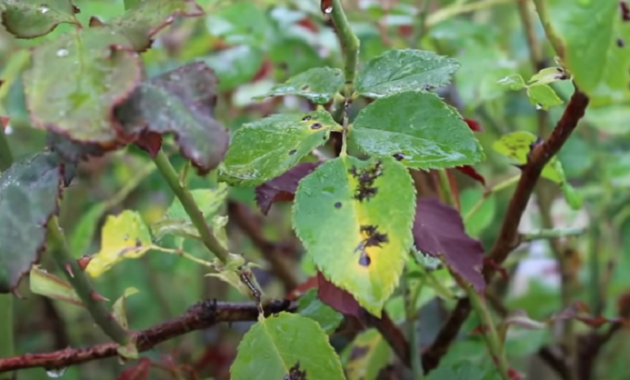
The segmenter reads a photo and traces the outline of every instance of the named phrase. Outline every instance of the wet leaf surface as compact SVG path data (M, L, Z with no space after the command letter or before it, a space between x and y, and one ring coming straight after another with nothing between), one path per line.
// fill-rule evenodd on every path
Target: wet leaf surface
M293 201L300 180L311 173L320 163L303 163L297 165L278 177L264 183L256 188L256 194L255 199L262 213L266 215L274 202Z
M60 196L60 189L63 179L63 174L60 168L58 155L52 153L39 153L15 162L10 168L0 174L0 293L8 293L17 287L23 275L29 272L32 265L38 262L46 241L47 230L46 226L50 217L58 213L57 201Z
M19 38L32 38L44 35L52 31L55 27L61 23L67 23L79 25L79 21L74 17L78 10L70 0L47 0L43 1L31 0L26 1L14 0L5 0L0 3L0 11L2 14L2 23L7 31Z
M304 97L317 104L324 104L330 101L336 93L340 90L344 83L344 78L341 69L323 67L321 68L314 68L289 79L285 83L274 86L269 93L265 95L266 97L294 95Z
M316 266L332 283L349 292L357 299L358 303L379 318L383 306L397 285L411 245L411 231L415 194L410 175L404 167L392 158L374 158L364 161L348 156L328 161L321 165L312 173L300 181L295 201L293 221L296 232Z

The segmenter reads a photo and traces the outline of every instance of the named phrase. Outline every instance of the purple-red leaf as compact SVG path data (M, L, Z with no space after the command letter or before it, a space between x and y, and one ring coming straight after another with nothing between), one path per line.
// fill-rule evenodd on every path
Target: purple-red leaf
M416 203L416 214L413 229L414 241L417 249L426 254L434 256L443 256L447 265L464 279L473 285L476 290L480 291L485 288L485 282L481 270L483 263L483 248L480 242L468 236L465 231L463 222L458 211L432 198L419 198Z
M334 284L326 279L324 275L320 272L317 273L318 287L318 298L323 302L338 312L348 316L360 317L361 307L355 298L348 292L338 287Z
M147 380L149 377L149 371L152 363L150 359L146 358L141 358L137 363L130 367L129 367L122 372L116 380Z
M311 173L320 163L302 163L292 168L283 174L262 184L256 188L256 201L262 213L266 215L274 202L292 201L294 198L300 180Z
M457 170L466 175L479 182L483 185L485 186L486 184L485 179L482 175L478 173L474 167L467 165L463 166L460 166L456 167Z
M158 133L147 131L143 131L138 137L136 141L136 145L142 149L149 153L152 158L155 158L157 154L161 148L162 144L162 136Z

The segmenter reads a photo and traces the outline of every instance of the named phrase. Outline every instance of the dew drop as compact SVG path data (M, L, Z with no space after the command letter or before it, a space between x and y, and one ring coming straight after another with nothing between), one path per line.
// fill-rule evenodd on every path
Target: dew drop
M46 370L46 373L48 377L53 378L58 378L62 377L65 374L66 368L63 368L59 369L52 369Z
M543 108L541 104L537 103L536 105L536 109L539 110L541 110Z
M45 6L41 6L39 9L40 13L45 14L50 10L49 8Z
M324 9L324 13L327 14L331 14L333 9L332 5L330 6L329 6Z
M58 51L57 49L56 55L59 57L65 57L69 55L69 51L66 49L59 49Z

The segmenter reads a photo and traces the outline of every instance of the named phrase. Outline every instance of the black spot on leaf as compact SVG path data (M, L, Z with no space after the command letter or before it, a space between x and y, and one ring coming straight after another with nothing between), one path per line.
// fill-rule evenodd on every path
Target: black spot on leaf
M371 264L371 260L368 254L364 252L362 252L359 259L359 264L363 266L367 267Z
M295 149L293 149L289 151L289 155L292 155L296 153L298 151Z
M619 38L617 38L616 42L618 47L622 48L623 47L625 46L625 43L623 39Z
M350 354L349 360L351 361L358 360L365 356L369 351L369 347L365 346L354 346Z
M311 116L308 115L304 117L303 116L302 121L307 121L311 120Z
M404 159L405 157L403 153L396 153L392 156L397 160L400 161Z
M625 1L620 1L620 8L622 19L625 22L630 21L630 7L626 1L624 0Z
M340 202L336 202L334 205L334 207L339 209L340 208L342 207L342 203Z
M359 170L355 165L348 171L352 176L357 179L359 183L357 188L355 190L355 194L354 198L361 201L371 198L376 195L378 189L374 185L375 180L383 174L382 161L377 161L373 166L365 168Z
M305 371L300 370L300 364L298 360L294 366L289 369L289 373L284 376L283 380L307 380L306 371L304 370Z
M388 243L388 237L386 234L379 232L377 226L369 225L360 226L360 232L363 239L355 249L355 252L360 252L359 264L363 266L369 266L371 263L371 259L367 252L366 248L371 247L381 247L382 243Z
M307 85L305 85L300 88L302 91L306 91L309 90L309 86Z
M318 123L314 123L311 127L311 129L316 130L320 129L322 128L322 124Z

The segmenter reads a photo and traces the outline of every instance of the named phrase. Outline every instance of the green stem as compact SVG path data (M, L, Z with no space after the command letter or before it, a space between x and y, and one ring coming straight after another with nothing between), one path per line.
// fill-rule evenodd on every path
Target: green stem
M452 206L456 207L455 201L454 201L450 186L450 183L446 169L441 169L438 171L440 186L440 192L442 200L446 203Z
M409 286L408 272L403 275L401 286L406 299L405 306L405 312L408 329L408 333L410 344L411 366L413 377L414 380L422 380L424 375L421 359L420 346L420 333L417 321L417 315L415 306L425 281L423 279L420 284L413 289Z
M5 357L9 357L14 355L13 315L13 294L2 294L0 297L0 358ZM13 162L13 158L4 133L0 128L0 171L4 171L10 167ZM11 378L11 374L9 374L9 378Z
M426 27L429 28L444 21L464 13L468 13L489 8L493 6L505 3L513 2L515 0L482 0L472 3L457 3L451 6L443 8L431 14L426 21Z
M564 237L577 236L586 232L583 228L568 228L564 229L558 228L560 229L542 229L534 232L521 234L520 242L529 242L537 240L543 240L560 238Z
M112 314L105 304L97 297L97 293L94 291L86 273L80 267L76 259L67 248L66 239L58 223L58 219L55 215L48 223L48 238L51 245L51 254L54 260L69 282L73 287L81 300L84 304L95 322L103 331L107 335L114 341L122 346L126 346L130 341L131 337L125 329L114 319Z
M350 97L354 91L354 87L353 84L355 80L357 69L360 42L352 30L346 16L341 3L341 0L332 0L332 11L331 15L333 23L334 23L345 59L344 70L346 84L343 91L343 95L346 97Z
M230 257L229 251L217 240L190 192L179 180L179 176L165 153L161 149L154 159L154 163L174 193L181 203L185 211L200 234L201 239L205 246L219 258L223 264L228 264Z
M492 194L504 189L518 182L520 178L520 174L510 178L504 181L497 184L485 192L481 198L474 204L464 217L464 222L468 221L481 207L483 204Z
M481 320L484 330L483 334L490 353L495 358L496 364L502 379L505 380L510 380L509 371L509 366L505 354L503 345L500 339L495 325L489 310L481 296L469 285L465 286L467 293L473 307Z

